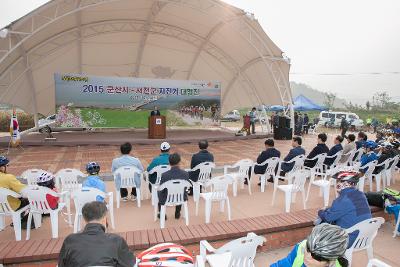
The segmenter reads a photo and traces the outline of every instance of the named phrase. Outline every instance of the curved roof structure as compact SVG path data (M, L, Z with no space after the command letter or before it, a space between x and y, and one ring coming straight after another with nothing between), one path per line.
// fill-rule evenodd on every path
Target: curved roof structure
M261 103L269 105L278 104L286 106L293 102L288 79L290 62L282 56L282 52L271 40L251 14L218 0L53 0L30 13L0 31L0 102L14 105L28 112L46 115L54 112L55 104L54 73L82 73L105 76L126 76L186 80L213 80L222 82L222 113L236 108L253 106Z

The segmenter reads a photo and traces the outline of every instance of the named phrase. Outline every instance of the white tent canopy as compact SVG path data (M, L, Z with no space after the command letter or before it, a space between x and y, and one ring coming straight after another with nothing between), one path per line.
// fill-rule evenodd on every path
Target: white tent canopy
M293 102L288 80L290 63L283 56L281 50L272 42L252 15L218 0L53 0L13 23L0 31L0 103L11 104L31 113L47 115L53 113L55 106L54 73L82 73L104 76L123 76L185 80L213 80L222 82L222 112L225 113L235 108L248 107L260 104L273 105L277 104L287 106Z

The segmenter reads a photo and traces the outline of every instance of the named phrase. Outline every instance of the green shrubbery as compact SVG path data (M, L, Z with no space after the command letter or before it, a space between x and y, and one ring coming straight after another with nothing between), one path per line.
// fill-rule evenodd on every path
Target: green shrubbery
M23 131L27 129L35 127L34 126L34 120L33 115L21 112L17 112L17 116L20 128L20 131ZM0 111L0 132L8 132L10 128L10 124L11 118L12 113L9 111Z

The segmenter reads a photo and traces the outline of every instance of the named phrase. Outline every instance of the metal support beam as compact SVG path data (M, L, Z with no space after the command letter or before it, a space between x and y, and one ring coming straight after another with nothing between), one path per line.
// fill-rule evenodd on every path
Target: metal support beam
M165 2L159 2L158 0L154 0L153 4L148 14L147 18L146 23L143 27L143 31L142 36L140 40L138 49L137 54L136 61L133 72L133 77L139 77L140 71L141 62L142 62L145 45L146 44L149 33L149 29L150 29L155 19L158 14L167 3Z
M77 27L78 35L77 43L78 55L78 68L79 74L82 74L82 64L83 66L82 57L82 31L81 26L82 22L81 11L80 12L79 8L81 4L81 0L78 0L76 3L76 9L78 9L79 10L76 14Z

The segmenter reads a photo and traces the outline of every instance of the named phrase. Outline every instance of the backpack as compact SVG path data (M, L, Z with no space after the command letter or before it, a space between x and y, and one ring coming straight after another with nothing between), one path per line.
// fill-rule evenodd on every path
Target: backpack
M399 205L400 203L400 192L394 189L389 188L385 188L383 191L383 195L384 199L387 199L396 200Z

